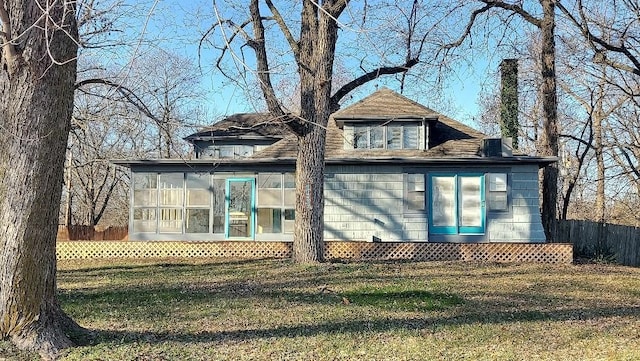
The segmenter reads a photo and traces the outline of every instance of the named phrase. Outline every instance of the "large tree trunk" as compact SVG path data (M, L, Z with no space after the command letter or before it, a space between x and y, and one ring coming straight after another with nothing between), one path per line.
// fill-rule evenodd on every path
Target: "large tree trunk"
M347 4L339 0L323 2L324 7L330 11L320 9L311 0L303 3L298 71L300 75L301 91L301 117L304 123L298 136L298 151L296 169L296 213L293 256L295 262L316 262L323 261L324 203L324 162L326 134L326 128L331 111L331 87L338 26L335 20Z
M558 156L558 148L557 103L555 69L555 43L554 39L555 21L555 0L540 0L543 10L543 16L540 26L542 38L541 63L542 69L542 81L541 92L543 99L543 131L539 151L542 156ZM556 240L557 210L558 167L556 163L547 166L543 169L542 192L542 221L547 241Z
M13 46L0 36L3 47L0 72L0 143L0 261L0 338L10 338L19 348L38 351L43 357L52 358L60 349L70 346L71 342L65 334L66 328L78 326L61 311L56 295L56 257L55 252L58 215L63 182L64 160L72 110L76 67L77 46L75 39L77 32L75 21L75 3L49 0L44 2L10 0L0 5L3 30L14 39L22 34Z

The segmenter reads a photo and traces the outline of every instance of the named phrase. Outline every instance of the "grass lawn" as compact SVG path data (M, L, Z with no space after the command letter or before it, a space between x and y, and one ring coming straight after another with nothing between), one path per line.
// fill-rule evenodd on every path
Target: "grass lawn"
M60 299L64 309L82 325L93 330L93 335L83 341L85 345L66 351L61 360L640 360L640 269L608 265L485 264L452 262L370 263L339 263L300 267L285 260L95 261L60 262L58 270ZM34 359L30 355L16 352L5 342L0 342L0 354L9 359Z

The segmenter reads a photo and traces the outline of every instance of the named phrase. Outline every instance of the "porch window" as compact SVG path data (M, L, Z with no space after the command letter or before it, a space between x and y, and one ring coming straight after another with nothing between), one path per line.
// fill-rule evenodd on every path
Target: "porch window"
M211 176L207 173L186 173L186 202L185 233L210 233L210 228L209 224L211 196L210 181Z
M282 174L278 173L262 173L258 175L258 183L257 190L258 192L257 207L258 226L257 233L282 233L282 213L281 209L283 200Z
M159 208L160 217L158 227L160 233L182 233L184 186L184 173L161 173L159 177L159 187L160 191L159 202L160 210Z
M295 175L291 173L286 173L283 175L284 183L284 214L283 229L284 233L290 234L294 233L295 211L296 190L295 187Z
M213 233L224 234L225 232L225 208L226 180L218 176L214 175L212 182L212 216L213 222L212 220Z
M158 193L157 192L157 173L134 173L133 178L133 232L148 233L155 233L157 224L156 220L157 216L156 210Z

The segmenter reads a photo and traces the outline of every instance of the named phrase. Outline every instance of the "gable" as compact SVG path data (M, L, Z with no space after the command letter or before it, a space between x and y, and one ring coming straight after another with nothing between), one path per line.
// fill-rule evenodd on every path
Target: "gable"
M437 118L439 114L430 109L399 94L387 88L383 88L361 100L333 114L333 118L336 119L339 125L345 120L351 120L392 119L410 119Z

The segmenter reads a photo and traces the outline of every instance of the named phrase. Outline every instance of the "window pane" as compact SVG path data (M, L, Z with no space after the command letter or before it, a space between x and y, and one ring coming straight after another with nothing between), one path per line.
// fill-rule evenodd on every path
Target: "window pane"
M397 125L392 126L387 126L387 149L400 149L402 146L402 127Z
M134 206L155 206L157 203L157 173L134 173L133 177L134 187Z
M221 145L223 146L219 146L219 158L234 158L234 148L233 146Z
M157 191L154 189L134 189L134 206L156 206L157 202Z
M490 173L489 176L489 190L492 191L506 191L507 189L507 175L504 173Z
M229 181L229 202L228 206L229 218L229 236L234 237L249 237L253 234L252 226L251 209L253 181L234 181Z
M157 173L134 173L133 177L134 181L134 189L157 189Z
M209 209L186 209L186 220L185 229L186 233L209 233Z
M406 206L407 210L420 211L424 211L425 197L425 183L423 174L406 174L405 178L406 198Z
M237 145L239 146L235 146L235 154L234 158L242 158L251 156L253 153L253 146L247 145Z
M208 173L187 173L186 178L186 206L194 206L209 207L210 203L210 197L211 193L209 184L210 176Z
M508 205L507 196L507 192L488 192L488 204L489 210L507 210Z
M257 201L258 207L263 207L278 208L282 207L283 200L282 199L282 175L279 173L260 173L258 176L258 194Z
M432 194L432 208L433 214L431 215L434 226L456 226L456 208L455 177L449 176L435 176L431 178L432 180L432 186L431 190Z
M295 198L296 194L295 185L295 175L291 173L284 173L284 207L295 207Z
M377 149L384 148L384 127L382 126L371 126L370 129L370 148L373 149Z
M212 209L213 215L213 233L224 233L225 229L225 186L226 181L223 179L216 179L214 178L212 182L213 194L213 205Z
M184 173L164 173L160 175L160 206L183 206L183 193Z
M156 233L156 208L134 208L133 225L133 233L139 233L143 232L146 233Z
M159 232L170 233L182 233L182 209L174 208L160 208Z
M481 189L482 177L460 177L460 226L464 226L477 227L482 225Z
M282 233L282 212L280 208L259 208L257 213L258 221L257 219L258 225L257 233Z
M284 233L289 234L295 233L294 232L295 214L295 210L293 209L285 209L284 214Z
M258 176L258 188L281 188L282 184L282 173L260 173Z
M403 149L418 149L418 125L403 125Z
M369 148L368 126L354 126L354 147L357 149L365 149Z
M218 156L218 152L217 148L212 145L205 147L200 151L200 157L203 158L217 158Z

